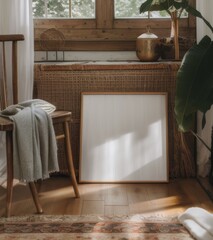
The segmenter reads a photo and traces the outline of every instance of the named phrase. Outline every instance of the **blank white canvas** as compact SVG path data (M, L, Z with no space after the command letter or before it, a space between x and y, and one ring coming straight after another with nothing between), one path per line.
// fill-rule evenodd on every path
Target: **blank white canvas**
M84 93L82 97L81 128L80 172L80 182L161 182L168 181L167 127L167 93L151 94L92 94Z

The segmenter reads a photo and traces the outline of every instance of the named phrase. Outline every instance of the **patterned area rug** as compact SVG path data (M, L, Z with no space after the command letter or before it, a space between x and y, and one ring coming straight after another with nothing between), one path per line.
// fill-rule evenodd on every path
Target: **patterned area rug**
M34 216L3 218L0 219L0 239L9 240L13 239L16 240L28 239L35 240L56 240L61 239L66 240L70 239L83 240L189 240L193 239L185 228L180 224L176 218L172 218L168 219L160 217L144 217L140 215L117 217L86 216L65 216L32 215Z

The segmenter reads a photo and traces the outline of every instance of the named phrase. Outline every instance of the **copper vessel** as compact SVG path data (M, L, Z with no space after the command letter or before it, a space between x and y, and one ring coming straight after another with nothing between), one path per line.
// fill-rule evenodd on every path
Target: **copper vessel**
M139 61L149 62L156 61L159 59L160 55L160 40L155 34L151 33L149 27L147 31L147 32L142 34L137 38L136 43L136 51L137 57L141 60Z

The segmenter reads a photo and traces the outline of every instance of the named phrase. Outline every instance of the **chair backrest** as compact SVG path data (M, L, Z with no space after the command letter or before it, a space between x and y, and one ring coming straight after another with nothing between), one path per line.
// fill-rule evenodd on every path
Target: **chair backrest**
M24 35L20 34L14 34L12 35L0 35L0 44L2 41L2 56L1 60L2 63L0 67L2 71L2 75L0 78L0 108L3 109L7 107L8 105L8 93L7 84L6 67L6 63L5 44L7 42L12 42L12 64L11 68L12 74L12 90L13 102L14 104L18 103L18 75L17 56L17 42L19 41L23 41L24 39Z

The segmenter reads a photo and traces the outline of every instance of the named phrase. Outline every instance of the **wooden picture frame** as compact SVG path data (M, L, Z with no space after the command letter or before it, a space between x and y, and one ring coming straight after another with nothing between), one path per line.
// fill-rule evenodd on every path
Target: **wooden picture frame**
M81 119L80 142L80 166L79 181L91 183L140 182L168 182L169 177L168 168L168 94L165 92L135 92L131 93L115 92L83 92L81 95Z

